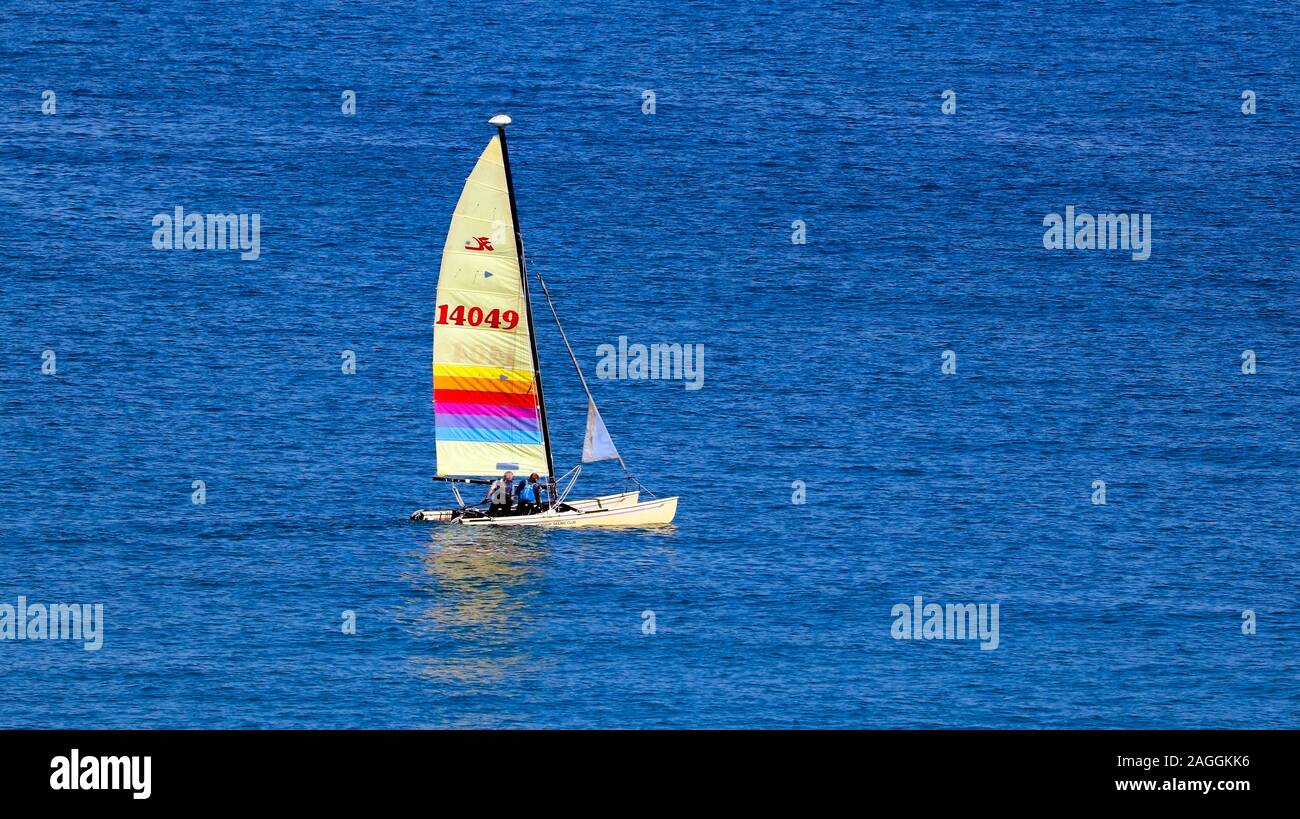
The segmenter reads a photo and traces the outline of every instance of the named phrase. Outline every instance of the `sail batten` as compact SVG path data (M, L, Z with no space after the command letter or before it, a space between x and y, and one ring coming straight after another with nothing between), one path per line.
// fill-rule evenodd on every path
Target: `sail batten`
M505 166L499 137L493 137L469 176L453 214L441 259L434 322L433 389L437 475L442 476L488 476L509 468L521 472L548 473L539 384L532 349L532 324L522 278Z

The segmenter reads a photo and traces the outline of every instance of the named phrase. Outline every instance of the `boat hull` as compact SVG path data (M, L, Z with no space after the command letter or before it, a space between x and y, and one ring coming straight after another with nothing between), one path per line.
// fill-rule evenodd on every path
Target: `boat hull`
M669 497L616 508L587 511L546 512L534 515L473 518L460 518L457 522L469 526L527 526L572 527L644 527L670 524L675 516L678 497Z
M616 509L634 505L639 502L639 490L608 495L566 503L574 508L584 512L606 509Z
M585 512L621 508L637 504L639 500L639 491L635 490L629 492L610 494L587 499L565 502L570 506L580 511ZM411 520L421 522L452 522L454 515L451 509L435 509L433 510L418 510L411 515Z

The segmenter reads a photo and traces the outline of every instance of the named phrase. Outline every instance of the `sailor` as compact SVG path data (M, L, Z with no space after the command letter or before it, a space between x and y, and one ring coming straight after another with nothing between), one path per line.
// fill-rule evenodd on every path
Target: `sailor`
M518 493L519 501L516 513L521 515L532 514L542 510L541 501L541 493L538 473L533 472L526 482L522 482Z
M492 500L487 513L490 516L498 516L510 514L514 485L513 481L514 473L510 471L506 471L501 479L496 480L491 484L483 501Z

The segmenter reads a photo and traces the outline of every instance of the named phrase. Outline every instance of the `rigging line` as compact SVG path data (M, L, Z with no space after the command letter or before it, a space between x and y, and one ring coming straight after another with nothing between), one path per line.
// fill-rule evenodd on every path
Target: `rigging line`
M594 405L595 401L587 383L581 367L564 330L544 279L538 270L534 267L532 271L541 287L562 339L570 356L585 392L590 402ZM615 448L615 453L621 468L627 478L653 497L659 497L646 487L630 473L620 453Z

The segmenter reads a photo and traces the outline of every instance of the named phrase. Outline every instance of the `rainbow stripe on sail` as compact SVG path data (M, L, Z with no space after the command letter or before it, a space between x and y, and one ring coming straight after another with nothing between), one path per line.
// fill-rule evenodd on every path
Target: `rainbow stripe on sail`
M497 368L447 365L434 365L434 395L438 440L512 444L543 444L532 372Z
M433 390L438 476L498 476L504 471L548 473L531 354L530 323L521 280L503 161L498 138L493 138L479 159L458 201L444 246L437 289L434 330Z

